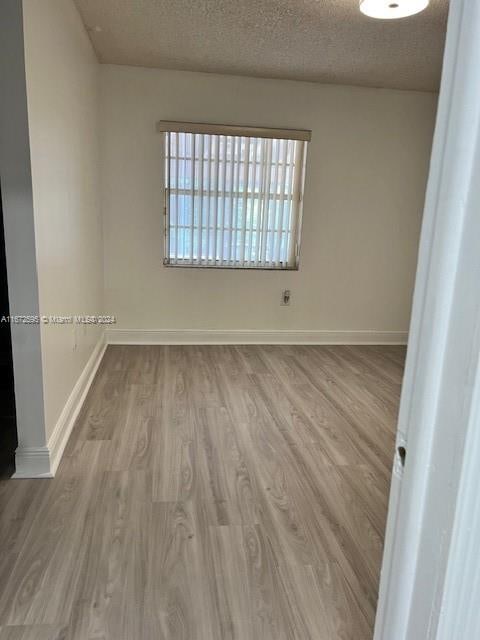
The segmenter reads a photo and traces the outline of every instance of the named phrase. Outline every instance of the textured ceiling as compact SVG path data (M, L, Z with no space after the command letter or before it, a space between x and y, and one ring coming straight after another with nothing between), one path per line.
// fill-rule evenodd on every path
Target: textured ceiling
M373 20L360 13L356 0L75 0L101 62L108 63L322 82L433 91L438 90L449 0L432 0L427 10L415 16L398 20Z

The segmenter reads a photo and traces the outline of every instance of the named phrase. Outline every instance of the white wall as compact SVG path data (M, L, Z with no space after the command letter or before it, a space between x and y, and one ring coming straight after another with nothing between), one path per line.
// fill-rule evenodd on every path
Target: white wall
M87 34L72 0L23 0L26 75L39 293L40 315L100 314L103 308L103 251L99 196L98 64ZM46 430L47 438L51 435L65 405L99 338L99 328L78 329L73 325L41 325L41 333Z
M114 66L101 66L101 164L105 246L105 311L117 316L117 329L213 329L406 331L408 327L418 241L437 97L433 94L370 89ZM264 272L163 268L163 169L161 136L155 132L155 122L164 119L313 129L308 157L300 270L296 272ZM292 306L280 307L280 294L283 288L292 289Z

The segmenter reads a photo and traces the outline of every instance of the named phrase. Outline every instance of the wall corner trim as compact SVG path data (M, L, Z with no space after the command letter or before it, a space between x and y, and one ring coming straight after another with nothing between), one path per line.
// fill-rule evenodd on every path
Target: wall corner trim
M92 352L69 397L63 409L46 446L36 448L19 446L16 451L16 471L12 478L53 478L60 462L65 448L73 428L102 359L107 346L104 335L102 335Z
M190 329L176 330L139 330L107 329L107 344L156 344L163 345L170 344L174 345L195 344L292 344L333 345L338 344L352 345L356 344L387 345L405 345L407 341L407 332L365 330L336 331L324 330L197 330Z

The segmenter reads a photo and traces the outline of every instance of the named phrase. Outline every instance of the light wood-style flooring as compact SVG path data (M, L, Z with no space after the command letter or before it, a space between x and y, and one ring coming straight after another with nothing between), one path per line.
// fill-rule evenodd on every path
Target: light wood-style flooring
M397 413L405 351L403 347L287 346L109 346L53 480L8 480L0 482L0 640L372 640Z

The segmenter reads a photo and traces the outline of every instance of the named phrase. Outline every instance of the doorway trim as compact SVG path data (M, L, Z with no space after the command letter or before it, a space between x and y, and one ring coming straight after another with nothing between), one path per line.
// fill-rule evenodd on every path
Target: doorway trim
M474 572L466 572L457 550L462 549L467 553L473 525L480 532L478 482L473 482L473 472L480 462L480 445L478 441L480 394L480 110L480 5L477 0L451 0L437 118L426 197L406 365L399 417L396 448L405 446L407 453L404 467L399 455L395 456L374 640L431 640L435 638L464 639L476 637L465 632L467 619L475 625L471 599L458 600L454 618L462 624L452 628L453 612L448 600L453 584L474 589Z

